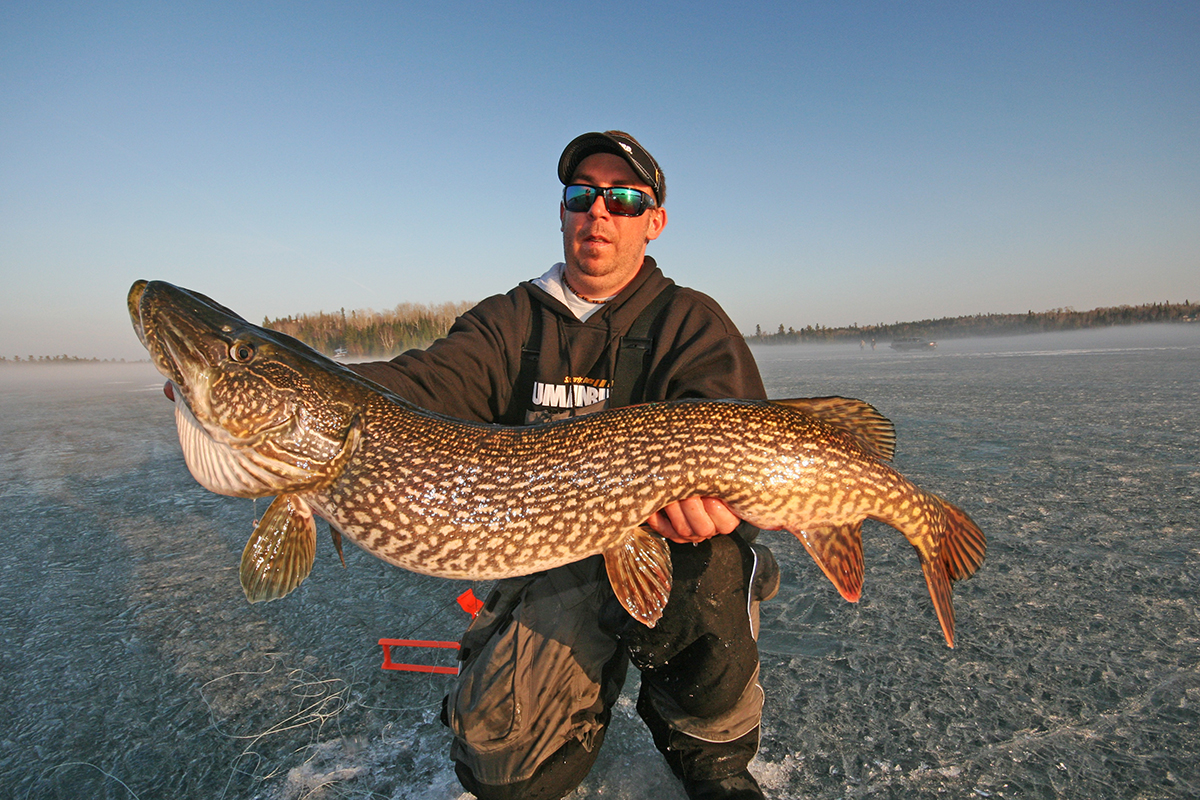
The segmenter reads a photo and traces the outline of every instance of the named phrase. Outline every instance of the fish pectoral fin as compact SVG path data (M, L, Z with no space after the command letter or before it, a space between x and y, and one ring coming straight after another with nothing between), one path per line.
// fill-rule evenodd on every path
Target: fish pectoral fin
M860 521L842 525L831 524L806 526L802 531L791 531L802 543L813 559L835 586L843 598L850 602L857 602L861 595L864 571Z
M770 401L816 418L851 435L872 455L883 460L891 460L895 452L896 439L894 424L866 401L835 396L831 397L783 399Z
M282 598L296 588L310 574L314 561L316 541L316 525L309 505L296 495L279 495L271 504L252 534L243 552L240 567L240 578L245 595L251 603Z
M608 576L617 599L630 615L648 627L654 627L662 615L670 594L672 583L672 568L669 549L665 539L644 526L632 530L624 541L603 552Z

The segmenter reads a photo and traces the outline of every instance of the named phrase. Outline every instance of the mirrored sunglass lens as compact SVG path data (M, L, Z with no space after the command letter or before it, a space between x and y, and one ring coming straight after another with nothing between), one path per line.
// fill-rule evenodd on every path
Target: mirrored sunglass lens
M606 190L606 199L608 210L612 213L632 216L641 213L643 202L643 193L638 190L627 188L616 187Z
M597 192L594 188L587 186L576 185L566 187L564 194L564 206L569 211L575 212L588 211L596 200Z

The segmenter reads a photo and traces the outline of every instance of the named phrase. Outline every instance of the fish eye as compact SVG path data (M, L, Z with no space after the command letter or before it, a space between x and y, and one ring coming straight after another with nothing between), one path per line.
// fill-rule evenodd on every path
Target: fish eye
M231 344L229 353L232 360L239 363L247 363L255 356L255 349L253 345L247 342L235 342Z

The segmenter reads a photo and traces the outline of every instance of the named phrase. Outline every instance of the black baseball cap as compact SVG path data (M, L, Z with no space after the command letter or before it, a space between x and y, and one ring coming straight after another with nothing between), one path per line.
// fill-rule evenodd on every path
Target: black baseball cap
M558 167L559 180L565 185L569 184L580 163L587 157L597 153L611 153L624 159L638 176L653 190L656 202L660 206L664 203L666 191L665 179L655 159L630 135L621 131L611 131L586 133L577 137L568 144L561 155Z

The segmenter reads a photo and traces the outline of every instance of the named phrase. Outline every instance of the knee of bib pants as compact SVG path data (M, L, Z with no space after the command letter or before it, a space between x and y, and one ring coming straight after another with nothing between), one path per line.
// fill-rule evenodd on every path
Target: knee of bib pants
M593 738L590 751L579 739L572 739L541 763L532 776L526 779L506 784L488 784L479 780L467 764L455 761L455 772L462 786L481 800L559 800L575 790L589 773L597 758L605 736L609 715L607 709L602 715L603 725Z
M719 716L730 710L740 699L750 681L755 677L758 667L757 649L754 640L737 641L734 645L742 651L738 656L731 657L729 646L715 635L706 633L660 668L642 670L643 681L651 682L668 695L681 710L692 716L706 718Z

